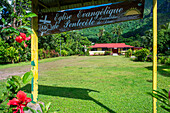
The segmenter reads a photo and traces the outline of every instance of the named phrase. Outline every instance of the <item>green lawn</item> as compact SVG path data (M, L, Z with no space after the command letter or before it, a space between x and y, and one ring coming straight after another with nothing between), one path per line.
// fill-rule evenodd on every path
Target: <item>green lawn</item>
M152 99L146 92L152 92L152 63L148 62L136 62L132 61L128 58L121 56L116 57L110 56L72 56L70 57L65 57L61 59L52 59L45 62L42 60L43 69L39 70L39 101L46 102L44 103L52 102L52 105L50 109L51 112L56 111L59 113L109 113L107 112L116 113L152 113ZM158 65L158 87L159 89L163 88L168 89L170 88L170 74L169 72L170 66ZM23 88L28 94L30 97L30 83ZM158 108L158 113L167 113L159 107ZM2 91L4 86L2 80L0 87L0 92ZM161 104L158 102L158 106Z

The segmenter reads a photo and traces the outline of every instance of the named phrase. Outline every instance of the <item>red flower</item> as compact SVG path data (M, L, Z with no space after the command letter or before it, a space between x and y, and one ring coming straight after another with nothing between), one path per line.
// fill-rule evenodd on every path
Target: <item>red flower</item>
M20 35L25 42L26 39L26 34L24 33L20 33Z
M17 113L19 109L20 111L20 113L24 113L23 108L27 106L28 102L32 101L31 100L31 98L27 98L27 96L25 92L21 91L19 91L16 96L18 98L13 98L12 100L8 100L10 101L6 104L9 105L15 105L18 107L14 109L13 108L13 113Z
M26 48L28 46L24 41L24 47Z
M15 40L19 43L21 43L23 41L22 37L18 36L17 36Z
M28 41L31 39L31 36L30 36L25 39Z

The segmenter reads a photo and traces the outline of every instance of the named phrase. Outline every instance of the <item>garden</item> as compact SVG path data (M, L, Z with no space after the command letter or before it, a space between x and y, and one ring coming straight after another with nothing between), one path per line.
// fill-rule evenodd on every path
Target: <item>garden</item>
M39 66L39 97L38 101L46 103L45 105L51 102L49 112L57 112L61 113L65 112L74 113L80 113L109 112L113 113L116 112L118 113L123 112L135 113L142 112L152 112L152 96L149 95L148 92L152 92L152 62L137 62L123 56L115 56L117 57L109 56L70 56L68 57L60 57L45 59L40 61ZM159 90L163 89L170 90L168 85L170 82L170 67L167 65L158 64L158 86ZM10 74L10 70L19 68L21 72L26 70L23 68L30 68L30 63L21 63L15 65L18 67L14 67L15 64L8 64L9 66L1 65L1 72L10 66L11 65L12 67L7 74ZM31 97L31 85L29 81L27 84L22 84L22 91L27 93L28 97ZM1 95L5 89L6 83L5 85L6 80L1 80L0 84ZM158 113L164 113L167 111L159 107L164 104L158 100ZM7 102L2 104L6 105Z

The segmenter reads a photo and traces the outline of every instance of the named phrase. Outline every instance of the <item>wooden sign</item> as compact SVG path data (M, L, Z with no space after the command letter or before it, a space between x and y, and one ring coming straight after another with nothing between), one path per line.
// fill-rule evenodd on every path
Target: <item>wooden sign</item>
M90 6L81 8L77 8L73 9L60 11L56 12L46 13L40 13L38 16L39 19L38 22L39 29L38 30L39 36L41 36L58 33L67 31L80 29L85 28L102 25L109 24L126 21L131 20L139 19L143 18L144 6L144 0L133 0L129 1L126 1L115 3L104 4L96 6Z

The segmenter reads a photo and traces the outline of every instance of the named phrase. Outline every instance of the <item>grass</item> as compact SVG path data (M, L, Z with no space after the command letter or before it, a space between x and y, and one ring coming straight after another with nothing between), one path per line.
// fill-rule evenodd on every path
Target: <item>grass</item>
M116 57L110 56L84 56L80 57L76 56L72 56L61 59L57 59L49 61L48 63L44 62L48 68L44 67L44 69L39 71L39 101L45 102L45 104L52 101L52 107L51 105L50 112L58 111L56 112L60 113L115 113L152 113L152 99L146 92L152 92L152 63L148 62L134 62L127 58L120 56ZM168 89L170 88L170 78L170 73L164 70L169 70L170 68L169 66L162 65L158 65L158 87L159 89L163 88ZM30 97L30 83L23 87ZM159 107L160 103L158 101L158 113L167 113ZM3 85L0 85L0 93L3 89Z
M14 67L20 66L31 65L31 61L27 61L29 62L23 62L11 64L0 64L0 69L2 69ZM39 64L40 63L53 62L54 61L67 58L68 57L54 57L56 58L51 58L39 60Z

